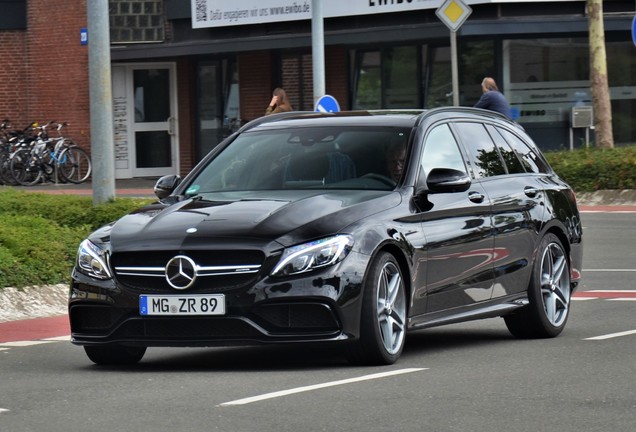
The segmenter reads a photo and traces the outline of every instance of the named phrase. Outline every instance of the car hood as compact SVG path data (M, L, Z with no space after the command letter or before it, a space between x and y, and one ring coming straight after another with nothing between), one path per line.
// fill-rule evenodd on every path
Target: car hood
M401 195L397 192L375 191L283 191L266 195L261 191L257 193L215 194L205 194L171 204L159 203L143 208L120 219L111 227L110 238L112 251L155 250L190 248L204 248L212 244L230 243L236 247L242 242L265 244L273 242L286 246L339 232L349 225L363 218L395 206L401 202Z

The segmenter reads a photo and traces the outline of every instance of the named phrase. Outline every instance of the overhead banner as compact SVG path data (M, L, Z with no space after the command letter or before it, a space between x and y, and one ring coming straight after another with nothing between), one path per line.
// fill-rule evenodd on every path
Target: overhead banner
M192 22L192 28L203 28L265 23L311 19L311 0L191 0ZM439 8L445 0L321 0L323 17L327 18L382 13L401 12L414 10ZM507 3L528 2L528 0L463 0L465 4ZM557 1L582 1L580 0L544 0L544 2Z
M226 0L191 0L192 6L192 28L199 28L229 26L300 20L311 20L311 0L234 0L230 2ZM323 18L381 13L400 12L421 9L431 9L439 7L443 0L350 0L346 1L334 0L322 0Z

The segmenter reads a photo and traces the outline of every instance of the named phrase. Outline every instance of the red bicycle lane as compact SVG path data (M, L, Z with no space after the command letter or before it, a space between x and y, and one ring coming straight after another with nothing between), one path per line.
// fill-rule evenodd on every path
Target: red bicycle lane
M58 315L56 316L4 322L0 322L0 344L8 342L25 341L30 341L70 335L70 330L69 319L67 315Z

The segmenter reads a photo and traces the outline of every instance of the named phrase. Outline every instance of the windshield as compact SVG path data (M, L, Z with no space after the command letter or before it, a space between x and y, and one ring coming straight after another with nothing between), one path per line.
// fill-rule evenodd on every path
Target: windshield
M201 193L236 191L306 189L355 189L388 190L394 189L402 174L410 129L385 127L345 128L308 127L260 131L248 131L240 135L210 162L189 185L186 194L191 195Z

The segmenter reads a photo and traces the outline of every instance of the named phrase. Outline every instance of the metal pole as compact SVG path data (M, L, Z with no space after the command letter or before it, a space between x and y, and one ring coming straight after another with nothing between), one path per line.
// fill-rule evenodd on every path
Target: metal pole
M311 6L312 10L312 55L313 77L313 101L315 106L319 99L326 94L325 79L324 41L324 32L322 6L322 0L312 0Z
M109 17L108 2L100 0L87 0L87 20L89 35L88 44L90 120L93 202L94 206L112 200L115 196L114 141L112 106L112 94L110 52Z
M459 95L458 72L457 44L456 36L456 32L451 30L450 40L451 50L452 81L452 85L453 103L454 106L459 106Z

